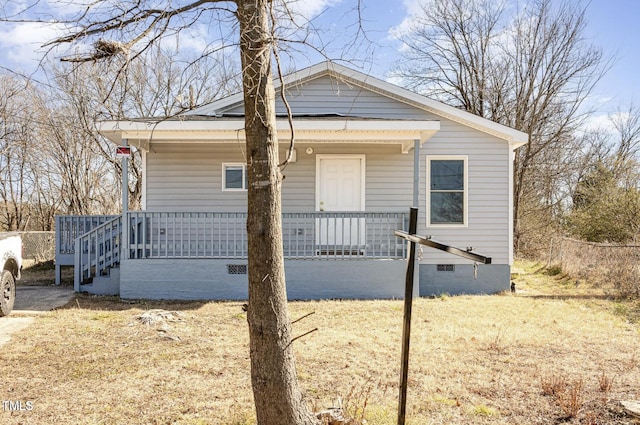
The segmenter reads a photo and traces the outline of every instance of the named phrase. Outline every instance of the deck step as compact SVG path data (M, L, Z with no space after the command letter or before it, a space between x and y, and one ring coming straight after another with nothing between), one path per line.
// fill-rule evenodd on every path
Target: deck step
M80 286L80 291L96 295L119 295L120 289L120 268L111 268L108 275L94 276L92 282L88 284L84 284Z

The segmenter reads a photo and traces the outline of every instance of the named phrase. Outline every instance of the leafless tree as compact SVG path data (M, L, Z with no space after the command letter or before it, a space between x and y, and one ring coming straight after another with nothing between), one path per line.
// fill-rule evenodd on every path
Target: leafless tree
M229 75L234 66L221 69L221 63L204 60L189 66L182 66L174 52L158 47L147 52L143 61L128 64L128 73L123 73L124 59L116 58L106 63L69 64L54 67L49 90L48 114L46 124L48 134L46 146L51 169L57 171L61 200L60 211L69 214L112 214L118 212L120 204L121 182L121 161L115 158L113 144L97 133L95 123L101 119L123 119L131 117L159 117L170 116L228 93L237 85L237 79ZM129 164L129 209L139 209L142 191L142 168L141 153L134 148Z
M578 171L573 176L572 183L565 185L571 189L571 202L565 212L567 227L572 234L591 241L637 242L640 231L640 173L638 173L640 132L640 109L630 105L609 115L610 128L593 130L582 137L590 142L582 145L590 147L585 152Z
M30 203L34 196L34 172L36 168L33 160L39 141L38 109L34 107L35 102L34 89L28 82L16 77L7 75L0 75L0 201L2 205L2 213L0 217L0 228L7 230L24 230L29 228L31 218Z
M446 103L457 105L465 110L480 116L496 120L500 119L498 106L500 101L496 96L502 95L507 81L500 68L505 67L505 57L500 52L500 42L497 37L503 29L504 2L468 0L455 0L451 1L433 0L420 3L421 13L417 15L408 33L401 37L407 48L405 55L410 62L398 69L399 74L407 85L414 90L426 93Z
M610 63L600 50L585 39L585 9L579 4L548 0L531 0L523 2L476 0L429 0L423 2L422 13L417 17L415 27L402 38L407 46L406 63L398 72L412 85L429 94L476 114L522 131L529 135L529 143L517 151L515 161L514 195L515 243L516 249L526 229L532 229L531 223L521 222L537 216L541 223L548 223L558 202L556 194L561 174L571 171L571 156L575 151L574 134L585 116L585 101Z
M188 58L185 63L178 62L178 56L159 47L150 51L144 59L154 67L141 63L130 64L127 76L121 72L121 63L55 66L47 69L49 78L37 81L8 72L0 78L1 93L0 98L0 173L1 227L10 230L51 230L56 214L113 214L119 210L121 191L121 162L115 159L113 145L98 134L95 128L96 119L120 119L129 116L162 116L171 115L227 94L240 85L232 73L237 69L232 62L219 63L224 57L192 63ZM139 209L142 188L140 152L134 149L130 167L130 209Z
M626 108L620 110L611 117L612 124L615 129L618 136L616 154L621 160L628 160L634 158L638 159L638 155L640 151L640 108L630 103Z
M209 35L201 58L218 53L225 45L240 49L242 84L245 103L245 131L249 186L248 194L249 298L248 318L250 339L251 372L258 424L314 424L318 422L304 403L297 383L285 286L281 220L281 186L282 182L275 117L275 93L272 76L272 56L278 56L278 44L282 39L304 41L308 33L296 15L295 8L305 2L278 0L197 0L181 2L177 7L158 8L156 2L145 0L131 3L114 0L99 0L84 5L77 15L65 21L69 33L49 43L50 47L93 45L93 50L85 51L75 50L64 57L65 61L75 64L114 64L118 74L114 84L109 84L105 98L115 99L119 108L136 96L134 86L119 83L120 78L130 83L136 74L135 62L151 49L173 37L187 36L191 29L204 26ZM137 105L150 105L147 98ZM113 112L116 117L125 116L119 112ZM59 2L64 8L70 2Z

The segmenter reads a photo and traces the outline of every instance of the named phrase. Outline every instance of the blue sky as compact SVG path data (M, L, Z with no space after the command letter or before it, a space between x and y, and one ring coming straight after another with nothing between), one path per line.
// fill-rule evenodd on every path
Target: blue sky
M640 26L638 22L640 18L640 1L634 0L592 0L588 10L588 26L593 42L600 46L609 54L613 54L616 58L612 68L603 79L597 89L597 94L609 100L606 104L610 107L615 108L620 104L627 104L631 102L640 105L640 82L638 78L640 67Z
M591 0L587 9L588 34L592 42L603 48L607 54L616 56L615 62L594 93L593 103L600 113L613 111L632 102L640 104L640 83L637 78L640 68L640 26L637 22L640 17L640 0ZM381 47L358 50L355 54L362 60L363 69L383 79L397 61L400 44L390 36L390 29L401 26L419 0L363 0L363 25L367 31L367 37ZM54 36L52 29L41 29L32 24L11 25L0 23L0 64L8 68L27 73L34 69L38 59L37 47ZM300 4L312 15L321 10L326 10L318 19L318 23L328 29L327 35L336 36L336 45L343 43L339 34L353 34L356 15L351 11L356 0L302 0ZM55 0L40 0L37 7L42 8ZM25 3L29 0L8 0L7 5Z
M640 105L640 22L640 0L591 0L587 8L587 35L591 42L602 48L606 55L614 55L614 61L611 68L593 92L593 105L600 114L617 110L621 105L625 107L632 103ZM377 29L373 34L380 34L380 43L389 46L379 51L376 58L373 72L383 74L397 59L397 53L393 48L399 45L388 38L388 29L401 25L417 0L405 0L401 2L379 1L365 1L365 20L373 19L374 16L381 16L380 20L373 22L372 28Z

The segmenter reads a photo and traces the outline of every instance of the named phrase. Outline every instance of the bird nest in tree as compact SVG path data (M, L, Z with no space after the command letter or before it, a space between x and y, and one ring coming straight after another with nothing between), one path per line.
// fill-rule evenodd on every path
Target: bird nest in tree
M128 46L120 42L109 40L100 39L93 44L94 50L93 52L84 56L79 56L61 59L62 61L71 62L94 62L103 59L107 59L115 56L119 54L128 54Z
M120 53L126 53L127 49L123 43L115 41L110 40L106 40L100 39L94 43L95 52L94 55L99 55L101 58L114 56Z

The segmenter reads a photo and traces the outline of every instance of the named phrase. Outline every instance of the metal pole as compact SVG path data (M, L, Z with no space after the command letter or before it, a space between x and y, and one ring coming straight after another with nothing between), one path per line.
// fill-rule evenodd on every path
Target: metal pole
M414 150L413 191L413 208L419 208L420 179L420 139L414 139ZM419 263L418 256L416 253L414 264L414 292L413 296L419 297L419 288L420 284L419 273ZM418 249L417 244L414 248Z
M401 362L401 372L399 394L398 425L404 425L405 423L408 376L411 319L413 295L414 273L415 265L416 245L415 241L411 241L410 246L409 259L406 273L403 328ZM417 228L418 208L411 208L410 213L409 234L415 235Z
M420 140L416 139L414 142L414 159L413 182L413 203L412 207L418 208L419 198L419 193L420 171Z

